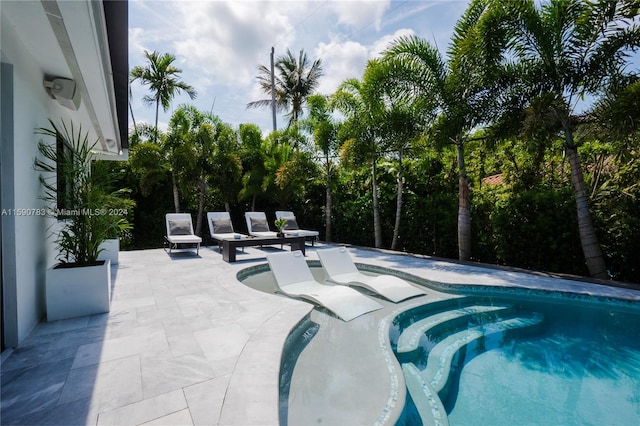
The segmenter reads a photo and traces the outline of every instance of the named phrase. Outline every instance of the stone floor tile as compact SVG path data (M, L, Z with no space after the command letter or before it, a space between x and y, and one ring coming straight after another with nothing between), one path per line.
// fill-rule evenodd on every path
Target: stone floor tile
M187 408L187 404L182 390L177 390L172 392L166 393L108 411L100 413L98 419L98 426L103 426L112 425L116 426L137 425L152 421L183 410Z
M190 354L202 354L202 350L195 337L192 332L188 332L183 334L169 335L167 337L171 352L172 356L177 357Z
M107 339L103 341L80 346L74 363L73 368L78 368L117 359L124 358L149 352L153 353L160 352L169 352L169 347L165 336L163 330L151 330L141 334L137 333L126 337Z
M140 426L160 426L164 425L169 426L174 426L193 425L193 423L189 409L185 409L168 415L143 424Z
M142 357L141 364L143 396L147 398L160 394L175 390L211 379L215 377L215 373L206 358L200 354L191 354L179 357L163 356L164 357L150 355Z
M202 426L209 425L218 425L220 413L223 404L230 376L226 375L208 381L184 388L184 392L189 408L194 425Z
M72 364L72 358L50 362L44 362L32 367L3 371L0 376L1 389L0 393L2 402L1 408L2 424L12 424L19 423L20 417L32 415L39 411L44 411L56 406L60 397Z
M93 399L91 403L96 404L100 412L107 411L142 400L142 381L140 369L140 356L132 356L132 357L103 362L99 364L75 369L70 372L59 400L60 405L89 397Z
M244 346L250 337L249 334L236 324L228 324L230 325L193 332L206 358L212 361L225 359L232 356L237 356L241 353Z

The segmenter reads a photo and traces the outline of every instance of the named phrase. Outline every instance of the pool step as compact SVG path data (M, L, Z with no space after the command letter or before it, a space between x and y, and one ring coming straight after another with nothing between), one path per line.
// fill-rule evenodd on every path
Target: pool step
M414 402L424 424L433 424L444 425L448 424L446 412L440 399L446 396L452 361L460 349L481 338L510 330L531 327L541 324L543 320L542 315L535 314L529 317L516 317L504 319L474 327L449 335L433 347L429 353L425 370L420 370L412 363L401 363L407 388Z
M450 310L432 315L412 324L404 330L398 339L396 353L403 354L415 351L419 346L421 337L428 332L438 326L446 323L450 323L456 320L464 320L465 322L472 318L477 318L484 314L493 313L508 314L512 309L511 305L492 306L484 305L478 305L474 306L469 306L462 308Z
M420 370L411 363L406 363L402 365L403 374L408 391L415 402L415 405L423 425L444 426L448 426L448 416L438 394L423 377Z
M429 353L426 369L422 370L421 374L425 381L428 381L432 388L439 393L446 387L448 381L452 360L455 355L460 349L478 339L509 330L520 329L537 325L541 323L544 318L540 315L533 315L530 317L516 317L502 320L468 329L448 336L436 345Z

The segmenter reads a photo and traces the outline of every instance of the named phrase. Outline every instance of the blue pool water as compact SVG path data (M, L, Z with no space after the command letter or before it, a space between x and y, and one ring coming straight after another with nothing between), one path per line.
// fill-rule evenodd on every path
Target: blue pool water
M389 328L390 345L403 369L407 390L404 410L396 425L449 424L453 426L514 425L640 425L640 304L603 298L517 289L495 289L476 285L467 289L467 296L440 293L428 296L424 303L396 315ZM371 333L370 339L377 340L377 324L368 330L365 322L345 323L339 320L324 322L320 327L307 319L291 333L284 349L280 375L280 423L286 425L290 409L290 383L299 362L299 354L309 351L308 344L320 334L330 335L338 331L349 333ZM246 268L238 277L245 284L265 292L274 293L277 286L266 266ZM336 396L327 390L318 394L319 401L313 399L314 382L305 379L298 382L296 410L319 405ZM311 368L330 369L339 357L328 361L320 355L307 357L314 362ZM442 291L453 292L452 288L436 283L421 282L417 277L415 281ZM312 272L318 281L324 280L320 268L310 261ZM389 304L388 310L402 310L401 305ZM407 309L419 302L409 300Z
M462 346L452 356L447 385L438 393L450 425L640 425L640 312L625 312L592 304L587 305L576 302L549 303L491 299L466 299L452 304L417 308L398 317L391 328L391 344L397 353L400 336L411 324L426 323L436 324L420 337L417 349L396 354L401 364L412 364L414 377L423 378L429 383L436 383L427 366L430 352L441 350L438 345L454 333L464 337L465 330L490 330L487 334ZM419 424L425 420L420 412L434 414L424 393L409 388L409 397L400 424ZM470 306L508 306L508 312L462 315L465 319L453 319L450 313ZM507 330L496 330L491 327L506 318L537 318L541 321ZM408 384L412 379L405 374ZM444 316L450 320L438 320Z

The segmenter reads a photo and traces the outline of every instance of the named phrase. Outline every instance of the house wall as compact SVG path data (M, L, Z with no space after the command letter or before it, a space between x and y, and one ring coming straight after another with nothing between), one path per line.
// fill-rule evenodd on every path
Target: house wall
M36 209L46 207L40 198L42 191L33 163L37 155L37 143L42 138L33 131L39 127L48 127L48 117L57 121L61 118L70 119L70 111L63 108L50 98L43 87L44 73L21 41L12 24L3 20L2 25L1 44L2 62L13 66L13 100L11 106L13 110L13 123L12 136L3 130L2 177L2 207L12 209ZM51 225L55 226L55 222L40 215L29 214L4 216L2 221L3 277L5 307L9 306L16 312L5 311L5 339L7 346L16 346L26 338L43 316L45 309L45 269L55 262L55 252L52 242L47 240ZM9 102L3 100L3 107Z

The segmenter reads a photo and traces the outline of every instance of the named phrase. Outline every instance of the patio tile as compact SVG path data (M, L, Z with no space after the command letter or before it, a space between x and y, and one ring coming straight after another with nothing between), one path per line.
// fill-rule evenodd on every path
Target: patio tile
M72 370L69 374L59 400L60 405L86 398L92 398L92 404L96 404L100 412L107 411L142 400L142 382L140 370L140 356L134 356L127 358L104 362L99 364Z
M185 425L189 425L193 424L190 413L188 409L183 410L179 411L146 423L143 423L142 426L149 426L164 425L168 426Z
M2 424L18 424L21 417L33 415L39 411L50 409L56 405L60 396L72 364L72 359L41 363L33 367L4 371L0 374L2 407Z
M223 404L230 377L230 375L225 375L208 381L184 388L184 394L186 398L194 425L218 425L220 413Z
M278 373L262 373L260 374L234 374L230 381L221 415L220 423L232 425L270 425L277 424L278 414L278 393L273 391L275 385L277 390Z
M230 324L223 326L194 332L195 337L201 347L206 358L211 361L222 360L233 356L237 357L241 353L244 346L251 336L237 324Z
M147 353L169 352L169 346L163 331L161 330L149 330L144 333L136 333L133 328L133 334L126 337L107 339L103 341L80 346L73 364L74 369L108 361L132 356Z
M202 350L195 337L192 332L186 332L188 333L170 335L166 336L170 347L171 353L174 357L179 357L184 355L193 354L202 354Z
M142 384L143 394L145 398L175 390L211 379L215 377L215 373L208 361L202 354L190 354L179 357L163 356L144 356L141 360Z
M131 404L109 411L101 413L98 418L98 426L117 425L137 425L156 420L166 416L183 410L187 408L187 403L183 393L180 389L172 392L166 393ZM173 423L177 425L182 423Z

